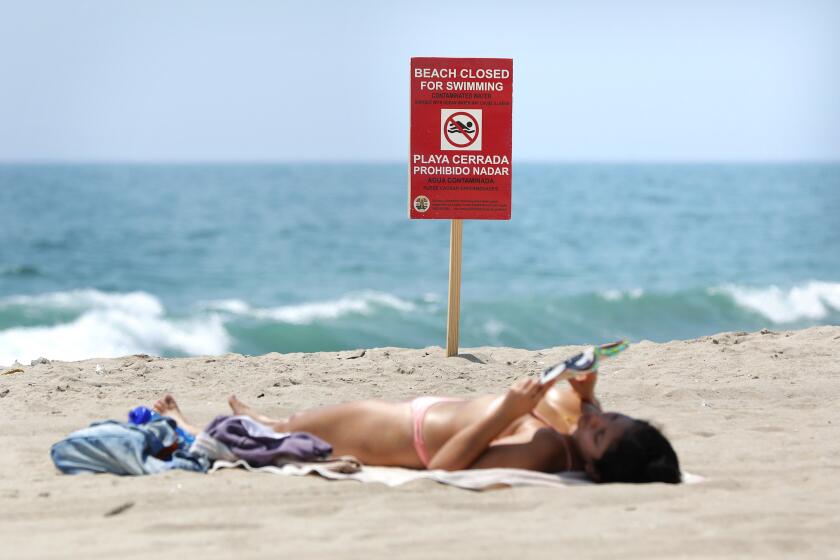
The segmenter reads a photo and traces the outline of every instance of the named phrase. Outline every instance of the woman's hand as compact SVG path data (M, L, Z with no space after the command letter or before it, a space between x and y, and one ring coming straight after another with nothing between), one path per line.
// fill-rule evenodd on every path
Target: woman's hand
M574 390L583 402L597 402L596 400L594 391L597 380L597 372L593 371L582 375L577 376L568 380Z
M542 385L537 377L526 377L517 380L509 389L503 399L499 409L499 413L512 420L532 411L536 405L540 402L546 391L552 387L556 381L556 379L544 385Z

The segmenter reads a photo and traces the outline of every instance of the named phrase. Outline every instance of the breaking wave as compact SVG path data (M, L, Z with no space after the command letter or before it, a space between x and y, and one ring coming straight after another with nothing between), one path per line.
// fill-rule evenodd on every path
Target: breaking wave
M728 285L708 290L710 295L723 294L730 296L737 305L757 313L778 324L790 323L802 320L821 320L827 318L830 314L840 312L840 283L811 281L804 284L785 289L775 286L760 288L752 288L734 285Z
M267 308L253 308L247 303L238 299L218 300L206 302L199 304L199 308L204 310L224 312L229 314L257 319L276 321L293 324L310 324L315 321L334 319L350 314L369 315L375 313L378 308L389 308L404 312L413 311L417 306L413 303L383 292L367 291L331 300Z
M144 292L114 294L93 290L76 290L29 296L14 296L0 299L0 324L8 323L15 315L23 319L34 317L51 324L16 326L0 330L0 363L8 364L16 360L26 362L41 356L52 359L75 360L96 357L114 357L136 353L201 355L225 353L231 342L220 317L213 316L178 319L165 316L164 306L156 297Z
M111 293L90 289L0 298L0 365L42 357L69 360L143 353L165 356L219 354L231 351L250 354L329 350L383 346L423 347L445 342L446 304L442 294L420 294L411 301L382 291L363 291L325 300L259 307L239 298L197 302L184 309L168 309L158 297L146 292ZM771 286L755 287L731 284L671 292L659 292L636 289L624 291L615 290L564 295L510 296L489 301L462 300L461 343L463 347L490 345L541 348L565 344L605 341L622 337L660 341L690 338L730 330L757 330L764 327L797 328L819 324L840 324L840 283L812 280L788 287Z

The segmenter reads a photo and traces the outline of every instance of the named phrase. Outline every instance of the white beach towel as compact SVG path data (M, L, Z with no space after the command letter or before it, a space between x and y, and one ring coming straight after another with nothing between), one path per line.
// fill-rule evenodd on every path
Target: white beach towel
M417 470L394 467L363 466L355 472L350 473L336 472L326 464L310 463L291 463L281 466L272 466L257 468L249 466L244 460L232 461L216 461L208 473L216 472L221 469L242 467L250 471L291 476L301 476L315 473L325 478L336 480L354 480L367 483L376 482L392 487L398 486L415 480L430 479L440 483L471 490L484 490L502 487L532 486L557 487L594 484L581 472L568 472L553 474L521 469L500 468L453 471L437 470ZM683 472L684 483L689 484L700 482L704 478Z

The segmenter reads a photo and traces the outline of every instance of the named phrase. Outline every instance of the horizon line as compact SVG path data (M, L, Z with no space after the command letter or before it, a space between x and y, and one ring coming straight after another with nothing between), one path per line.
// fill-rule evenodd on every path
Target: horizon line
M90 159L86 158L74 159L46 158L34 159L0 159L0 166L33 165L160 165L187 166L206 165L234 166L241 165L410 165L409 160L383 159L274 159L106 159ZM511 164L564 165L786 165L810 164L815 165L833 165L840 164L840 156L836 159L819 158L763 159L755 158L733 159L598 159L551 159L529 158L515 159Z

